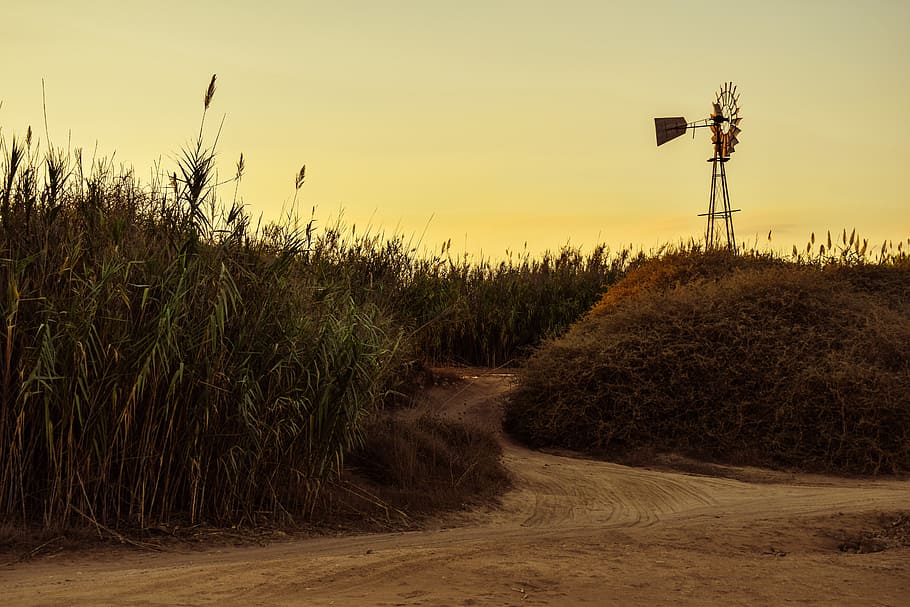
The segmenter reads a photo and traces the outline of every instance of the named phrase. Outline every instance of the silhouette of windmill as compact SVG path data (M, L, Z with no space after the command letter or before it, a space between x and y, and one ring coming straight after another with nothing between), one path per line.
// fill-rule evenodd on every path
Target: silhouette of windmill
M730 198L725 167L735 149L741 129L739 125L742 119L740 115L739 96L732 82L723 84L714 101L711 115L707 118L690 123L683 117L655 118L656 139L659 146L684 134L689 129L709 127L712 133L713 157L707 160L712 163L712 176L708 212L698 215L707 217L705 239L707 248L713 248L719 245L720 235L715 226L715 220L722 219L725 231L727 248L735 252L736 246L732 214L741 210L731 208ZM722 205L722 210L717 209L718 200Z

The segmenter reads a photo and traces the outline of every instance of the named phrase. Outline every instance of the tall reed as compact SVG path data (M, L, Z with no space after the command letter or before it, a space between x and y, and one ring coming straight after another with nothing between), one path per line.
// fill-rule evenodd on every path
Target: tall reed
M402 235L358 234L338 223L315 234L307 258L311 271L342 281L365 302L372 302L388 310L407 331L418 356L429 361L488 366L516 364L542 339L562 332L590 308L607 288L621 277L633 256L629 248L612 253L605 245L596 246L589 254L567 246L555 253L549 251L534 258L527 251L495 264L487 259L474 260L469 257L453 257L446 242L435 255L421 252Z
M197 142L182 158L167 187L142 187L129 170L115 171L109 162L98 161L85 168L80 151L41 153L32 137L0 141L3 153L0 240L0 312L3 322L0 415L0 516L61 526L80 520L113 526L128 524L145 526L177 517L188 521L239 522L306 512L324 482L341 469L344 453L361 439L361 416L380 402L395 364L401 332L378 306L359 301L344 289L325 290L294 268L306 245L302 230L252 232L248 216L237 203L226 209L219 203L212 165L214 145L205 143L202 126ZM214 91L214 78L204 98L207 111Z

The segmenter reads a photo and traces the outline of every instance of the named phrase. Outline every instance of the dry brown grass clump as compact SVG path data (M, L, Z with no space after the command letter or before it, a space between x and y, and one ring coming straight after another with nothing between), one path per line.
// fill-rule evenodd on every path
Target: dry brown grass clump
M878 519L872 527L854 533L841 532L839 536L838 549L843 552L856 553L862 554L867 553L879 552L893 548L903 548L910 547L910 512L905 512L879 514Z
M548 342L528 361L507 411L507 427L534 446L551 445L616 455L645 451L672 451L717 461L853 473L897 473L910 471L910 305L902 294L910 293L910 272L903 266L813 267L711 253L689 253L690 260L679 256L642 266L656 286L620 287L623 297L607 296L599 310L575 325L564 338Z
M736 270L751 269L780 265L784 262L777 257L752 250L739 255L731 255L725 250L715 249L697 253L682 247L651 257L643 257L633 261L624 278L611 287L589 313L593 315L608 313L619 302L642 292L654 290L665 291L696 280L718 279Z
M391 412L380 412L364 427L364 443L346 458L346 475L325 492L317 520L368 529L409 528L431 515L495 501L510 484L510 476L501 461L501 446L490 432L464 423L424 414L416 418Z

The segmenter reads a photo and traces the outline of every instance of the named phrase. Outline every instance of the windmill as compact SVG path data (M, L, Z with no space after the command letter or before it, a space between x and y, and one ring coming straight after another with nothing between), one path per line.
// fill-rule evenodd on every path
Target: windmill
M736 245L732 219L732 214L741 209L731 209L725 166L735 149L741 130L739 126L741 121L738 95L732 81L722 85L712 105L712 113L708 118L688 123L684 117L655 118L656 139L659 146L684 134L689 129L693 129L708 127L712 133L713 157L707 160L713 164L708 213L698 215L707 217L706 237L706 246L711 248L717 245L721 237L715 227L715 219L723 218L726 237L726 244L729 249L735 251ZM722 210L717 210L718 200L722 205Z

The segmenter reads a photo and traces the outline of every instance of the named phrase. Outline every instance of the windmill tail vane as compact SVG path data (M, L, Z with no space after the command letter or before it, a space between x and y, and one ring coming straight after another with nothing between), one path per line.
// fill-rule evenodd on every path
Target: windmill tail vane
M712 135L713 156L707 160L712 163L712 177L708 212L698 215L708 218L705 235L707 248L714 248L719 244L720 234L714 223L719 219L723 220L727 248L735 252L736 245L732 218L732 214L741 210L731 208L725 165L730 159L739 141L741 119L737 87L731 82L723 83L712 104L712 113L706 118L688 123L683 116L655 118L656 144L659 146L681 136L691 129L695 136L695 128L710 128ZM718 203L722 204L722 210L717 210Z

